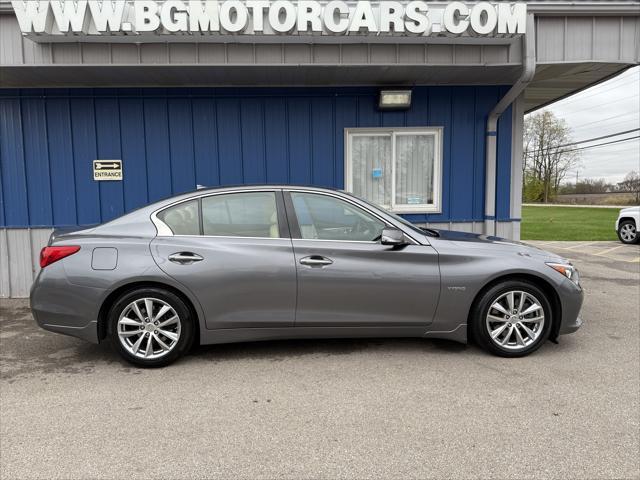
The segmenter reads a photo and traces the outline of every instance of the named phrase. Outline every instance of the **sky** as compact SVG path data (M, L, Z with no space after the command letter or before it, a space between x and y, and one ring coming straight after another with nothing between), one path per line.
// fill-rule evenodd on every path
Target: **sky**
M566 121L572 131L572 137L575 142L629 130L640 128L640 66L628 70L608 81L597 85L551 105L545 108ZM581 160L578 173L580 179L589 178L597 179L602 178L611 183L620 182L629 171L640 172L640 138L630 141L579 151ZM578 145L578 148L640 135L640 131L628 134ZM575 168L566 181L575 182L576 173Z

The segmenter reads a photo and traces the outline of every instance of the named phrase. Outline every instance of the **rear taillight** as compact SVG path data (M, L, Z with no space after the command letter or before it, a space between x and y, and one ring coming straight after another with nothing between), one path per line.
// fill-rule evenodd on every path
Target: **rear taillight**
M80 250L80 246L59 246L57 247L46 247L41 250L40 257L40 267L43 268L56 262L64 258L76 253Z

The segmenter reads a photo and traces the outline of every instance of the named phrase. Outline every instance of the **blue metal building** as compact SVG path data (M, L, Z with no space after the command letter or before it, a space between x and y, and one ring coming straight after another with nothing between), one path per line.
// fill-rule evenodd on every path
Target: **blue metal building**
M414 87L411 109L398 112L378 111L378 88L346 88L240 89L172 88L120 89L5 89L0 91L0 124L3 191L0 228L39 228L90 225L105 222L143 205L176 194L194 190L198 184L208 186L263 183L312 185L343 189L345 185L345 129L368 127L412 127L435 126L444 128L441 213L405 215L416 223L467 223L484 221L485 133L486 117L508 87ZM499 221L519 221L510 217L511 116L498 129L498 166L500 187L497 192L497 217ZM122 159L124 174L123 182L95 182L92 175L93 159Z

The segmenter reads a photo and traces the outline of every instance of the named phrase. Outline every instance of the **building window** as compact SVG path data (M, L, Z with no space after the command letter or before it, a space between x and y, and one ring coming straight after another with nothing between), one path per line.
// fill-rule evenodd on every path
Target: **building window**
M398 213L437 213L441 212L442 128L374 128L370 129L346 129L346 189L356 195Z

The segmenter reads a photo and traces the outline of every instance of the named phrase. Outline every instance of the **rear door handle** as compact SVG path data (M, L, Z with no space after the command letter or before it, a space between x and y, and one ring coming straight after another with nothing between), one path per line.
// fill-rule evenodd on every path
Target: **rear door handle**
M190 252L181 252L172 254L168 257L171 262L183 265L189 265L204 260L203 256Z
M328 258L320 256L311 256L309 257L305 257L300 260L300 264L312 267L322 267L327 266L333 264L332 260Z

